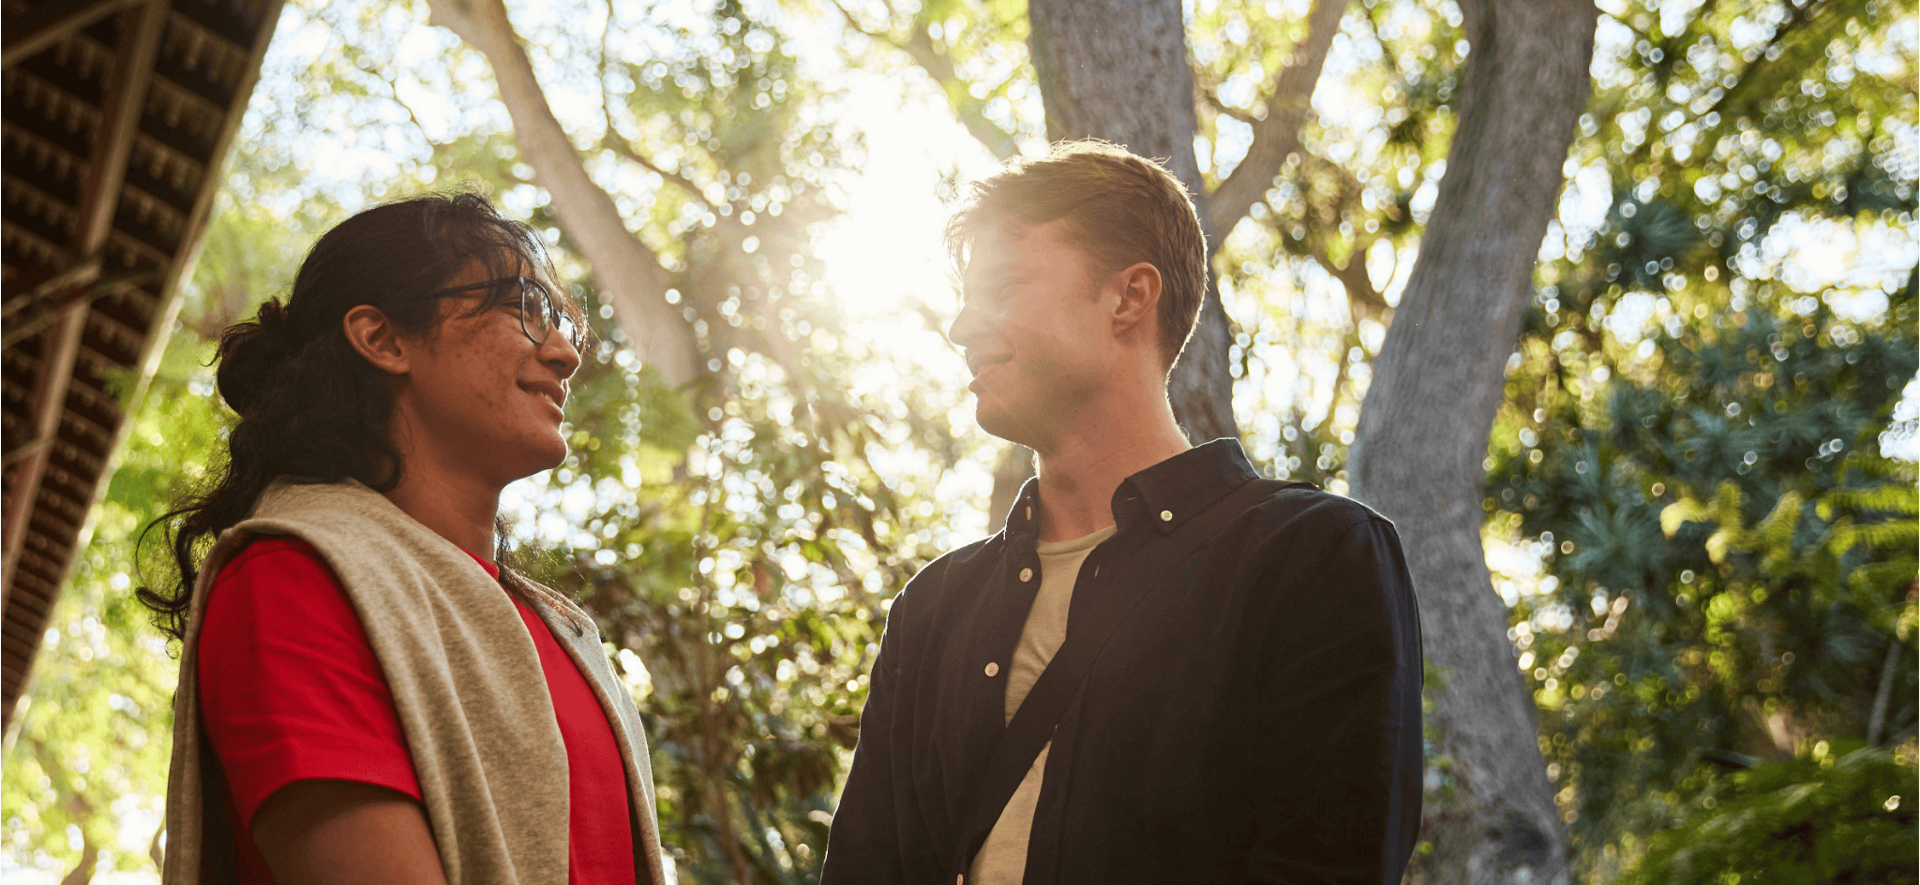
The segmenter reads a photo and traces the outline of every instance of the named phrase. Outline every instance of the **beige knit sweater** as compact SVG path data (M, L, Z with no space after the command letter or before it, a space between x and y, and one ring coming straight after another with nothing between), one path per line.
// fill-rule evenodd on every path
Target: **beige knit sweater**
M343 584L390 686L423 794L423 803L449 885L564 885L568 873L568 761L536 649L510 597L472 557L364 486L351 482L325 485L277 484L264 495L250 518L221 535L201 569L187 622L175 708L174 743L168 793L166 883L235 883L235 834L223 821L224 779L205 736L196 676L196 646L213 577L249 542L262 535L294 535L315 547ZM622 753L629 792L639 882L664 883L646 736L631 696L613 672L591 619L561 595L522 579L527 600L573 659L601 702Z

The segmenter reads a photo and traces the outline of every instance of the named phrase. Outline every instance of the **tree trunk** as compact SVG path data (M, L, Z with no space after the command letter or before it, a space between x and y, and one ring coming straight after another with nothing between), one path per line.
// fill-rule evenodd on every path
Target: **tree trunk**
M1197 131L1192 74L1188 64L1182 6L1177 0L1034 0L1029 5L1030 53L1041 89L1049 140L1095 137L1119 144L1145 157L1160 158L1192 195L1210 248L1216 241L1192 142ZM1197 327L1173 373L1168 389L1177 419L1195 442L1239 435L1232 410L1233 381L1228 360L1229 326L1212 273Z
M1503 394L1505 363L1516 345L1539 246L1563 184L1563 166L1586 95L1597 11L1588 0L1460 0L1471 52L1462 71L1460 121L1416 265L1372 372L1351 454L1352 493L1397 522L1419 593L1426 655L1441 677L1431 692L1439 753L1452 759L1451 799L1426 804L1426 829L1435 849L1420 865L1428 885L1567 882L1565 838L1538 747L1534 708L1505 634L1508 613L1491 586L1480 537L1487 437Z
M664 299L669 277L656 255L629 231L611 196L591 179L577 151L551 109L500 0L429 0L430 23L448 28L484 55L494 73L501 99L513 123L515 145L534 171L536 182L550 193L556 214L594 270L595 281L614 306L615 315L632 351L677 386L699 376L697 349L689 326L678 310Z

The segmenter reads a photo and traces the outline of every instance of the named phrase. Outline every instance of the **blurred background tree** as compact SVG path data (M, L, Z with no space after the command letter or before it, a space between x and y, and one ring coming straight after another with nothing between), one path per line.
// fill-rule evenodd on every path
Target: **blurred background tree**
M1912 417L1890 429L1895 404L1915 376L1913 44L1896 40L1913 11L1896 3L1817 2L1638 10L1603 22L1596 89L1573 160L1586 190L1609 195L1604 213L1583 227L1570 218L1549 242L1491 455L1489 527L1532 546L1544 563L1537 592L1516 594L1513 638L1542 716L1542 739L1580 870L1599 881L1634 863L1653 834L1688 824L1656 850L1642 881L1710 881L1787 856L1741 850L1805 830L1810 854L1772 867L1765 881L1881 881L1886 856L1840 837L1837 822L1852 815L1906 834L1900 867L1913 880L1915 468L1882 448L1913 439ZM1851 760L1858 791L1842 807L1783 799L1835 776L1834 759ZM1858 769L1905 765L1905 783ZM1763 825L1728 826L1767 807Z
M814 879L888 598L927 557L988 530L994 480L1025 465L971 425L961 365L939 335L954 304L939 262L937 194L1045 141L1025 3L738 2L513 4L508 42L469 48L421 3L292 3L280 27L176 332L39 662L0 783L7 877L153 870L174 669L130 602L132 529L159 510L225 427L203 367L211 336L284 288L311 238L364 204L428 187L482 186L548 236L565 282L592 305L601 342L574 382L569 463L510 491L526 567L593 607L651 726L665 840L683 882L800 882ZM1876 844L1914 851L1914 419L1893 414L1915 374L1915 14L1891 2L1637 3L1601 3L1591 86L1488 453L1484 542L1511 618L1512 651L1532 697L1577 880L1671 881L1786 838L1858 858L1859 881L1875 881ZM1398 1L1194 3L1184 7L1195 96L1195 163L1211 201L1235 426L1259 465L1347 491L1347 446L1444 175L1469 48L1459 8ZM563 197L490 82L516 46L587 189ZM1428 781L1435 803L1455 788L1453 759L1437 753ZM1828 882L1841 874L1783 854L1777 869ZM604 229L608 203L621 230L592 247L577 230ZM605 200L590 223L568 217L576 198Z

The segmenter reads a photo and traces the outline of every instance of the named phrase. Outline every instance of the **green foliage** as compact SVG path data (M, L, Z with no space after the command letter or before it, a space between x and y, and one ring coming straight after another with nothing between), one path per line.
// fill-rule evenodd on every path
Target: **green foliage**
M1512 536L1540 557L1546 574L1535 592L1514 592L1512 639L1541 712L1542 744L1576 851L1577 868L1602 879L1640 858L1651 835L1692 819L1729 788L1728 768L1783 765L1819 742L1912 746L1915 724L1915 466L1880 453L1895 404L1916 370L1916 256L1910 248L1914 175L1886 121L1913 112L1914 94L1886 65L1905 64L1882 43L1904 13L1889 3L1816 2L1704 7L1686 16L1634 5L1601 21L1594 96L1574 153L1576 195L1609 194L1610 209L1590 222L1565 214L1545 245L1548 256L1493 437L1487 490L1490 534ZM1894 246L1870 271L1811 266L1794 253L1820 237ZM1723 822L1666 837L1670 857L1689 857L1684 844L1721 844Z
M1728 777L1702 800L1703 808L1676 828L1653 836L1646 860L1615 881L1621 885L1734 885L1741 882L1775 885L1848 885L1916 883L1915 770L1882 749L1860 748L1836 759L1823 742L1810 757L1760 765Z
M845 394L845 385L797 388L772 359L748 354L734 367L732 396L704 417L689 413L684 395L612 360L584 371L569 463L552 473L541 510L557 508L572 529L530 556L534 574L581 599L595 613L636 693L650 728L663 832L684 881L731 881L745 867L761 882L798 882L816 879L840 773L852 745L886 603L920 565L953 540L939 529L929 498L937 489L904 476L936 476L959 455L945 427L912 416L938 413L906 398L893 404ZM904 452L922 466L886 479L871 460L882 452ZM853 364L876 365L880 357L861 353Z
M834 302L812 239L840 211L842 182L865 161L857 130L796 40L809 13L862 32L835 49L849 65L891 75L913 64L974 138L999 158L1036 148L1044 134L1021 2L529 4L511 10L530 58L576 146L645 249L659 256L705 372L677 390L637 363L516 146L482 59L410 4L303 3L291 4L250 114L176 335L44 647L1 787L10 857L27 866L76 865L92 850L115 869L137 868L157 821L174 667L129 601L130 536L216 447L224 423L203 368L209 338L284 287L310 240L362 204L435 185L483 186L556 243L562 281L589 305L602 340L574 379L568 463L511 491L523 566L593 609L650 727L664 837L683 882L814 880L889 596L930 556L953 545L953 472L977 453L946 422L960 392L920 379L903 357L866 340ZM1515 641L1583 874L1602 880L1640 861L1632 881L1687 881L1683 863L1762 881L1793 863L1870 862L1895 823L1911 838L1916 669L1914 466L1878 452L1894 401L1916 371L1912 53L1891 45L1912 12L1875 0L1778 0L1681 8L1628 2L1602 18L1593 98L1571 159L1574 183L1551 235L1490 453L1488 529L1539 555L1546 576L1512 594ZM1463 35L1454 6L1371 0L1350 4L1299 149L1246 219L1223 236L1216 269L1232 317L1239 411L1256 461L1337 488L1373 353L1398 302L1451 137ZM1212 187L1232 173L1305 26L1299 5L1196 2L1189 7L1203 174ZM1861 245L1812 261L1795 254L1850 237ZM1865 806L1900 778L1898 809ZM1440 799L1452 787L1447 760L1434 760Z
M721 2L700 19L661 27L674 49L632 63L604 59L599 77L618 103L608 109L603 162L639 165L657 175L638 235L661 254L708 372L684 389L673 389L621 351L618 329L574 379L572 456L534 500L543 509L557 505L569 530L537 539L536 574L579 597L596 613L637 693L651 731L663 837L683 881L804 882L817 878L838 780L853 742L886 601L948 538L934 532L933 485L884 476L876 459L902 459L925 477L949 469L961 453L928 390L874 388L860 373L901 374L893 356L845 333L846 319L828 297L811 237L834 214L833 183L859 148L807 111L820 94L801 79L777 24L738 4Z

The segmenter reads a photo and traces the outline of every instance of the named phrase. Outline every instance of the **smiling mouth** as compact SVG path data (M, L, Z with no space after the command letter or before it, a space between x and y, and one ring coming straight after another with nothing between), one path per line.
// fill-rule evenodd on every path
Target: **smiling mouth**
M968 390L977 395L982 394L985 388L985 382L994 370L1010 361L1010 358L1000 358L990 361L982 361L971 367L974 375L968 385Z
M541 397L553 403L555 407L564 411L564 404L566 397L565 391L549 385L539 384L521 385L522 389Z
M966 361L971 374L976 379L994 367L1010 361L1012 357L1009 353L990 356L968 356Z

